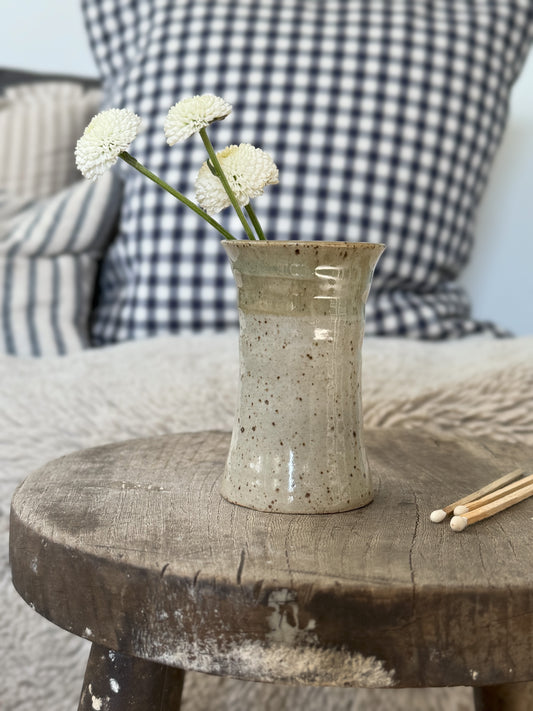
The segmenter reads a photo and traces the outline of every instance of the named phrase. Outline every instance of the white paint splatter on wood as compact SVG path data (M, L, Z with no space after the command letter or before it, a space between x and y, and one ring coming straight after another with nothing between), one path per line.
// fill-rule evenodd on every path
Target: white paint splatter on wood
M310 619L305 628L300 627L299 620L299 612L295 594L287 589L280 590L271 592L268 599L268 607L274 609L268 621L271 632L266 636L273 641L280 643L293 644L298 641L306 639L314 643L318 643L316 635L309 633L316 628L316 620ZM288 615L290 609L294 623L290 621Z
M194 670L202 672L233 676L244 679L256 679L267 682L279 682L291 684L350 686L368 688L394 687L394 671L388 671L381 661L372 656L367 657L359 653L341 649L323 649L310 646L299 646L292 648L279 644L266 645L257 641L231 644L221 650L215 639L186 644L183 649L177 649L173 652L160 655L157 659L160 663Z
M94 711L101 711L102 707L102 698L95 696L93 693L91 684L88 685L88 690L91 696L92 707Z
M267 618L269 630L264 641L234 641L222 646L219 638L206 638L188 641L171 651L162 653L155 661L165 664L203 672L234 676L238 678L293 684L349 686L371 688L394 687L394 671L387 670L379 659L342 648L338 649L322 648L316 632L316 620L310 619L304 627L300 625L299 609L296 593L287 589L272 591L266 605L272 612Z

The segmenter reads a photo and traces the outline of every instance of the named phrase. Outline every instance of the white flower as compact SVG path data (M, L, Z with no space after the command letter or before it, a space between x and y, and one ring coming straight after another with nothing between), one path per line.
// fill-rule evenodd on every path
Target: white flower
M271 157L264 151L249 144L242 143L238 145L231 145L216 154L222 169L237 200L241 207L247 205L251 199L261 195L266 185L278 184L278 169ZM219 178L212 173L206 161L200 169L195 184L197 201L208 214L217 213L231 204Z
M172 107L168 112L164 125L164 130L168 145L172 145L187 138L203 129L215 121L223 119L231 113L232 106L223 99L211 94L204 94L183 99Z
M141 120L136 114L127 109L119 109L113 108L104 111L94 116L86 128L82 136L77 143L75 151L76 164L84 177L93 181L116 163L120 153L127 150L139 131Z

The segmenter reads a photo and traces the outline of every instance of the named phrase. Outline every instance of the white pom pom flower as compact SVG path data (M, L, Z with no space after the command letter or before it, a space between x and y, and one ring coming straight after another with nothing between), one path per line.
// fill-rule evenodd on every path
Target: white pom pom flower
M177 103L169 110L164 123L164 130L168 145L172 146L178 142L186 139L216 121L223 119L231 113L232 106L223 99L211 94L205 94L186 98Z
M278 184L278 169L269 154L250 144L242 143L238 145L231 145L216 154L217 158L238 203L242 207L247 205L250 200L262 194L266 185ZM212 173L206 161L200 169L195 184L196 198L201 207L210 215L214 214L229 206L231 202L219 178Z
M76 165L85 178L93 181L116 163L120 153L126 151L139 132L142 120L130 110L113 108L104 111L93 117L76 146L75 153Z

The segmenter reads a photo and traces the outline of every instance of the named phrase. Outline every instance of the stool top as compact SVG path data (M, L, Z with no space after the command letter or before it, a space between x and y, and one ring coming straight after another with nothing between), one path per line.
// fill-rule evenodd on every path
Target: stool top
M376 492L373 504L353 512L323 515L290 515L257 512L228 503L218 492L229 443L228 433L204 432L136 440L83 451L55 460L29 476L16 492L12 503L10 549L13 580L20 595L40 614L65 629L122 653L174 666L252 680L347 686L422 686L491 684L533 679L533 555L530 539L533 528L533 499L455 534L447 523L431 524L428 514L518 466L533 469L533 449L487 440L448 440L405 430L368 430L366 446Z

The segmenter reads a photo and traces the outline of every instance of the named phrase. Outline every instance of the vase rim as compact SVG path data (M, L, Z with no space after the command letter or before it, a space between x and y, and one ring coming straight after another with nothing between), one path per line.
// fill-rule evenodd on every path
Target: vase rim
M268 246L300 246L307 247L328 246L350 248L384 248L387 246L383 243L371 242L351 242L337 241L315 240L311 241L297 240L251 240L238 239L234 240L221 240L221 244L225 245L240 246L255 246L264 248Z

